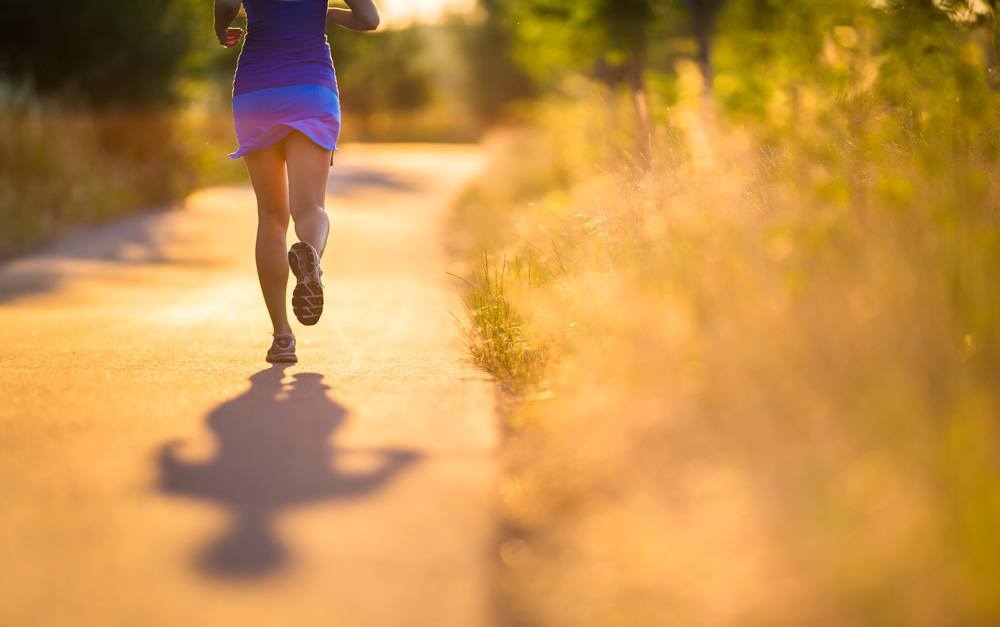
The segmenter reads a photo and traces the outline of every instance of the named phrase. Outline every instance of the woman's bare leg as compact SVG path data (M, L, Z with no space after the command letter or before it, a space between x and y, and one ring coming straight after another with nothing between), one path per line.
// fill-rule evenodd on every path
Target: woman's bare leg
M322 257L325 248L330 228L329 218L325 210L325 199L330 166L331 153L313 142L301 133L293 132L283 141L284 153L288 173L289 207L298 240L311 244Z
M275 334L291 333L286 308L287 286L289 271L286 247L286 238L289 219L288 188L285 171L285 161L281 143L266 149L245 155L245 161L257 199L258 221L255 255L258 275L265 303L270 316Z

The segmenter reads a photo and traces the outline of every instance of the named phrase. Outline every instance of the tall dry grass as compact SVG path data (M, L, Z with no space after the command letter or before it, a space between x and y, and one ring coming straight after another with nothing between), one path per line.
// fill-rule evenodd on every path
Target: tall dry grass
M669 111L651 171L636 170L578 145L595 127L585 108L605 106L584 98L560 106L544 126L508 139L490 173L468 193L456 214L459 252L490 250L492 265L469 274L470 344L480 363L527 398L509 417L501 494L504 531L497 553L508 624L582 627L669 625L985 625L1000 622L1000 378L1000 170L989 140L932 131L906 136L892 116L868 107L864 126L799 128L800 139L776 143L770 134L733 126L707 112L692 68L681 68L679 103ZM859 153L857 129L876 147ZM525 179L549 182L521 195Z
M57 237L77 225L97 223L121 215L160 206L176 200L195 187L208 182L230 180L239 174L239 166L228 163L225 156L232 144L230 114L210 101L192 99L185 105L159 111L107 111L75 110L63 104L42 101L26 89L0 85L0 200L0 258L25 251Z

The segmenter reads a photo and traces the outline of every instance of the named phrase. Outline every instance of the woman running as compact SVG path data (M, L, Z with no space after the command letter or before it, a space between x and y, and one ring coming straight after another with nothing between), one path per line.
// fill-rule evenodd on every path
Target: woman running
M327 180L340 129L340 108L337 84L326 32L333 25L360 31L376 29L380 20L373 0L346 0L349 9L328 8L328 0L215 0L215 32L221 45L229 48L238 44L244 31L231 25L244 5L247 19L246 39L238 61L233 88L233 113L239 148L229 157L244 158L257 199L258 217L255 257L260 284L273 327L273 342L266 358L269 363L296 363L295 338L289 325L285 301L289 267L297 280L291 301L296 318L304 325L316 325L324 308L320 263L330 228L325 206ZM286 252L286 236L290 216L299 240Z

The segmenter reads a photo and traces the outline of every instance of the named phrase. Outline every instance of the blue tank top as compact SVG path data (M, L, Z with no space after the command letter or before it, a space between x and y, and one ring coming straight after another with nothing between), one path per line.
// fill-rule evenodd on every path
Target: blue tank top
M326 33L327 0L242 0L247 16L247 34L239 57L234 83L234 96L258 90L291 85L320 85L336 90L336 80Z

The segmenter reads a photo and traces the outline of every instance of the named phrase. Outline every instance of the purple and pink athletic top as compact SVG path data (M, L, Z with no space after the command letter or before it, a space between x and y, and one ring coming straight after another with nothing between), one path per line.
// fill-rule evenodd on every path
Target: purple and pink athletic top
M340 129L340 106L336 77L326 33L327 0L243 0L248 22L246 38L239 59L233 86L233 113L239 149L229 156L238 158L276 143L293 131L301 132L323 148L335 151Z

